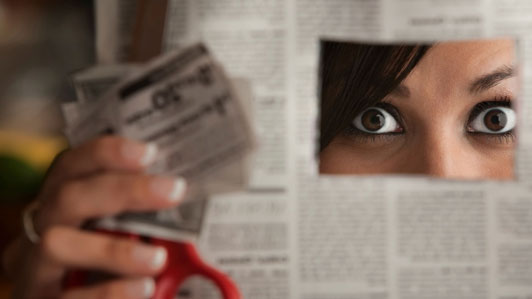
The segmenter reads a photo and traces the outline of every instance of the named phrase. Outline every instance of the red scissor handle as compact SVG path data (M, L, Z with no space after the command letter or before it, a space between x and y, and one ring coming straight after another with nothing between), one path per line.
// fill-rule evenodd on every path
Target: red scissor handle
M179 286L183 283L185 279L193 275L199 275L209 279L218 287L221 292L224 299L241 299L240 295L236 286L229 277L203 262L199 256L194 245L189 243L177 243L172 241L157 239L153 239L151 244L162 246L166 248L168 252L167 264L161 274L157 279L157 286L154 299L169 299L174 298Z
M193 275L197 275L202 276L212 281L220 290L224 299L241 299L240 293L234 282L226 275L202 261L194 245L190 243L178 242L155 238L151 238L149 242L150 244L164 247L168 254L166 263L162 272L156 278L156 290L153 299L173 299L178 291L182 283L189 277ZM65 281L65 287L69 288L86 285L89 279L89 272L85 271L72 271L67 274ZM102 233L125 237L133 239L140 239L138 235L127 233L117 232L113 232L105 230L98 230Z

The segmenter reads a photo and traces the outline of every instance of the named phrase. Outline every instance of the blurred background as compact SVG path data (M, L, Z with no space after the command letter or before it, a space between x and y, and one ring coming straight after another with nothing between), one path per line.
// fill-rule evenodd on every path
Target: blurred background
M72 94L68 80L68 74L94 63L94 33L93 2L88 0L0 0L0 254L8 242L20 231L21 225L20 217L22 209L35 195L48 167L56 155L66 147L66 142L62 135L62 118L59 107L59 102L72 100ZM8 298L10 287L4 274L0 274L0 298Z

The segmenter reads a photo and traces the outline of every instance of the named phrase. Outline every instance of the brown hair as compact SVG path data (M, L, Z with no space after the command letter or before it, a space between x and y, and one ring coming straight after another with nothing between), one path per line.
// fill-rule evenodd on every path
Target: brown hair
M347 128L352 122L356 115L380 101L403 81L426 53L431 45L383 45L326 41L322 41L320 63L320 96L321 106L320 129L320 151L324 149L332 140L336 136Z

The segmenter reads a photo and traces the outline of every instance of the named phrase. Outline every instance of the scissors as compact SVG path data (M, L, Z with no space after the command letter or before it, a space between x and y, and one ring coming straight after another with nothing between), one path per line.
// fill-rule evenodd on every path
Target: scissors
M155 278L156 282L156 290L153 299L174 299L182 283L189 277L193 275L200 275L212 281L219 289L224 299L240 299L241 297L235 283L226 275L204 262L199 255L194 244L189 242L179 242L151 237L144 237L134 233L97 229L96 231L104 234L126 238L134 240L141 240L153 245L163 247L168 251L167 260L162 272ZM91 279L91 272L80 270L75 270L69 272L65 278L64 285L65 289L82 286L88 284Z

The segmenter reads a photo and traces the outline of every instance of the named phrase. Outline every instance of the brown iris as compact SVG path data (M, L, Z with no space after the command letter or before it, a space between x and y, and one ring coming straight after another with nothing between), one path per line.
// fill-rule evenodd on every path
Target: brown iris
M504 129L507 123L507 117L505 113L501 110L499 109L494 109L486 113L483 120L485 125L489 130L494 131L496 132L501 130Z
M361 123L364 127L366 129L369 131L375 132L381 129L385 124L385 117L381 111L374 109L370 109L363 113L363 114L361 118Z

